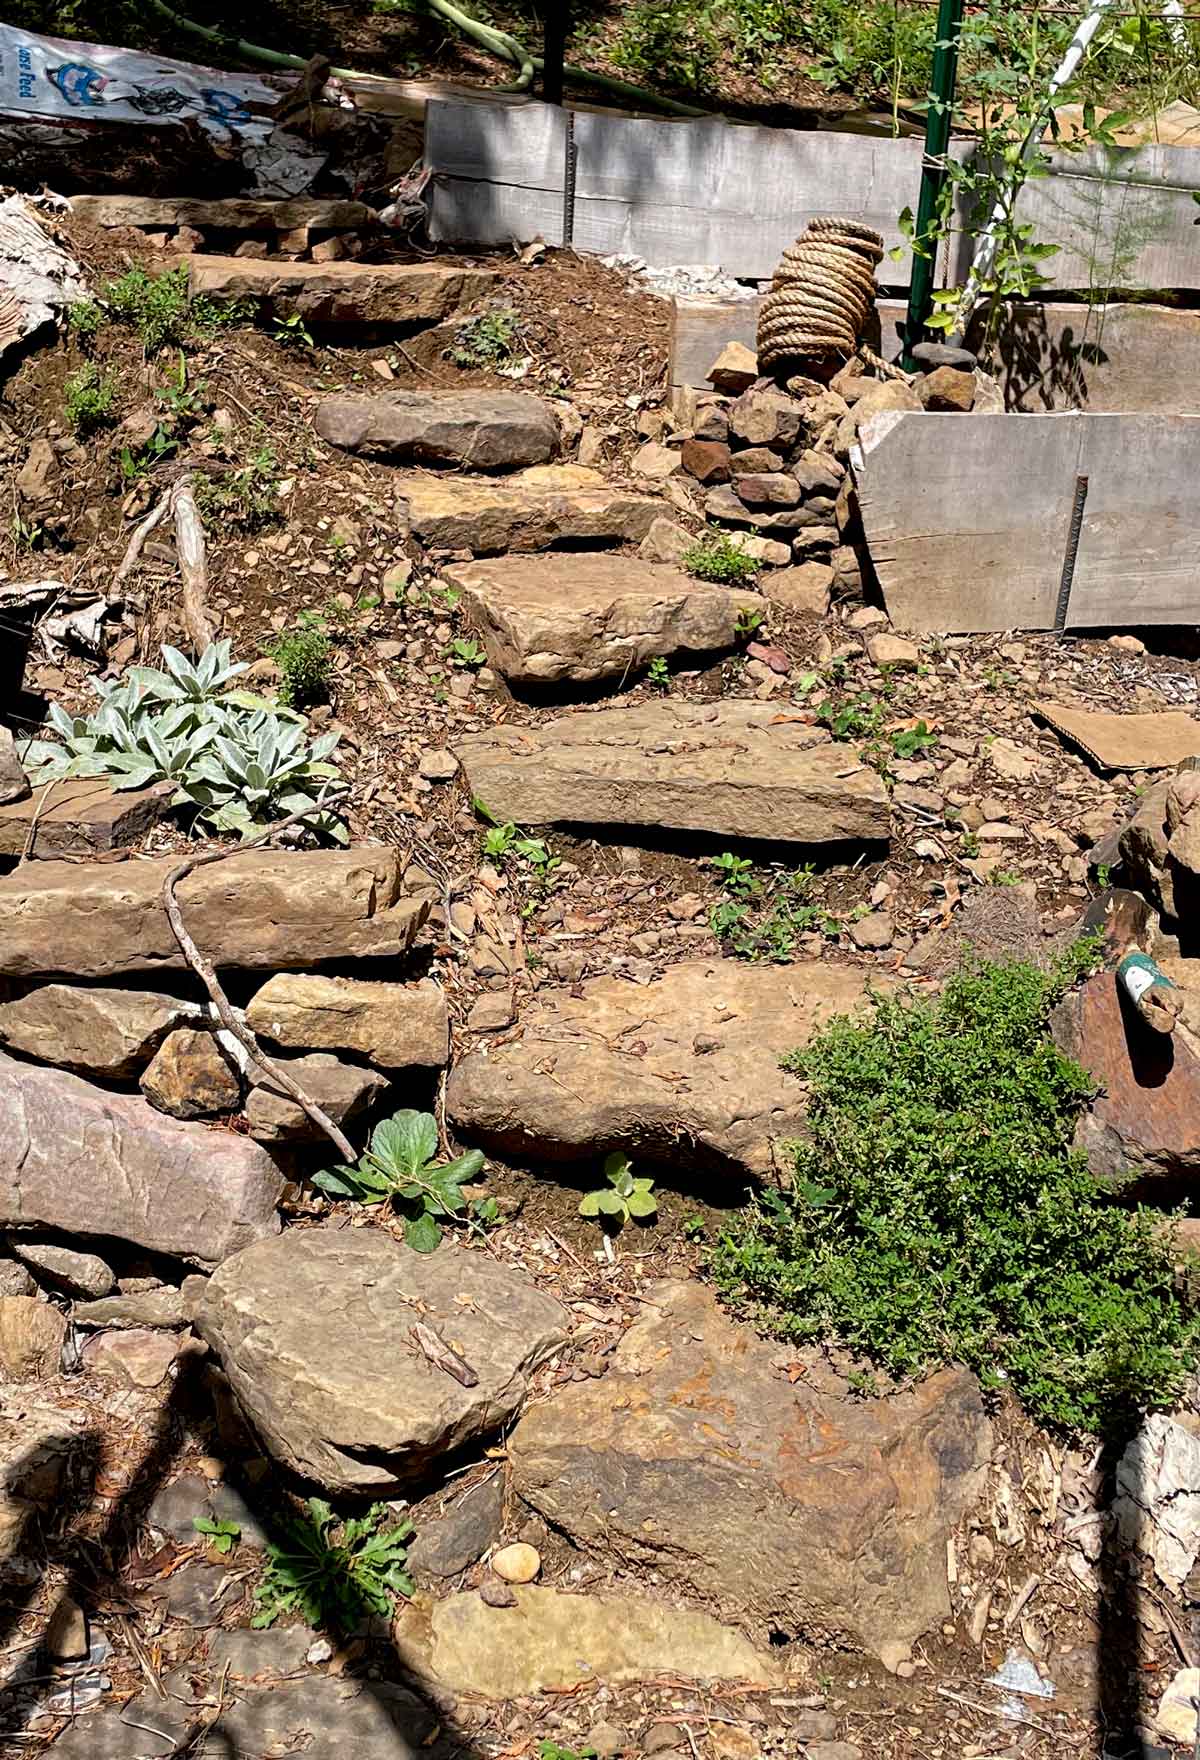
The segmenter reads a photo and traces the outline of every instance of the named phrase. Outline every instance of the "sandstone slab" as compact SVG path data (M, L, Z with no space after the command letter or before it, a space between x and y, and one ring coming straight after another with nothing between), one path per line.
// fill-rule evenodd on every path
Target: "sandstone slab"
M444 1243L433 1255L417 1254L378 1229L333 1232L307 1230L255 1244L225 1263L210 1280L195 1323L202 1337L219 1354L235 1394L271 1452L304 1477L335 1490L392 1492L408 1485L440 1457L511 1420L523 1403L530 1374L566 1339L570 1320L561 1305L495 1259ZM470 1364L478 1380L469 1388L430 1363L410 1335L418 1319Z
M789 610L823 617L828 613L834 580L834 570L824 563L814 561L770 571L761 582L763 593L771 602Z
M640 542L663 507L659 498L623 488L609 487L597 473L578 466L549 466L518 473L499 484L466 477L415 477L405 482L403 494L410 531L427 546L449 549L468 549L477 555L540 551L562 544Z
M49 860L91 855L135 844L165 814L174 791L172 785L158 785L138 791L114 791L104 778L71 778L59 783L43 806L46 790L41 786L33 793L0 807L0 856L21 855L28 842L32 859Z
M278 1061L312 1100L339 1126L368 1109L387 1092L388 1082L374 1071L352 1066L325 1052ZM251 1136L261 1142L325 1141L324 1133L283 1088L265 1078L252 1088L244 1109Z
M681 963L644 986L614 975L590 979L570 989L543 991L522 1010L520 1036L457 1062L447 1086L446 1109L457 1130L500 1151L557 1160L599 1157L617 1150L773 1182L786 1164L776 1146L803 1128L803 1092L797 1080L777 1067L782 1054L804 1043L834 1014L852 1012L864 996L865 976L854 968L813 962L770 967L716 959Z
M182 1026L169 1034L140 1078L140 1090L156 1109L178 1119L210 1117L236 1110L241 1101L242 1085L237 1066L212 1032Z
M325 399L316 410L316 431L331 444L360 455L419 465L447 465L469 470L505 471L549 462L557 450L559 431L553 410L545 400L525 393L479 390L465 391L397 391L369 397L338 396Z
M779 1348L727 1317L704 1285L677 1283L653 1286L639 1318L621 1339L606 1377L573 1384L526 1414L508 1440L515 1487L525 1499L578 1543L698 1595L756 1630L854 1644L894 1666L915 1640L951 1612L946 1570L946 1541L982 1489L992 1441L978 1386L964 1370L946 1370L899 1394L854 1402L789 1379L775 1364Z
M190 297L205 296L231 300L253 298L281 313L298 312L311 323L428 326L449 318L486 294L497 278L494 270L439 265L435 263L370 265L354 262L318 263L197 255L187 257Z
M82 1237L111 1237L202 1263L215 1263L261 1236L278 1231L277 1203L284 1183L268 1152L242 1137L167 1118L139 1097L97 1089L71 1073L22 1064L0 1053L0 1226L12 1229L51 1228Z
M382 1069L441 1068L449 1058L449 1019L444 990L431 980L408 984L331 977L307 972L274 975L255 995L247 1008L247 1020L254 1031L273 1043L293 1049L353 1052Z
M689 1680L736 1681L762 1686L776 1685L783 1679L779 1663L756 1648L744 1635L721 1625L710 1615L632 1595L608 1596L567 1594L551 1588L528 1586L513 1589L513 1606L490 1607L476 1593L458 1593L436 1603L426 1616L421 1609L406 1610L397 1625L397 1642L401 1657L451 1691L476 1693L488 1699L517 1699L548 1691L568 1691L582 1684L647 1681L664 1674Z
M351 851L247 852L194 872L176 889L185 922L200 948L221 968L291 970L333 959L395 956L406 952L428 911L427 903L403 895L400 859L395 851L365 848ZM171 858L87 867L47 861L0 878L0 973L18 976L68 974L95 979L157 969L188 970L161 904L161 887L175 860Z
M150 1060L171 1030L199 1012L195 1005L169 995L122 989L48 984L0 1006L0 1044L20 1054L81 1073L115 1080L134 1076Z
M716 703L663 702L567 714L537 728L496 727L462 739L456 748L473 791L497 818L529 825L559 824L643 826L707 833L727 839L755 839L810 846L853 840L884 840L889 834L889 805L882 779L843 744L835 744L823 730L784 718L769 704L727 699Z
M512 683L527 685L620 678L647 665L653 657L718 651L734 644L739 617L744 611L765 609L757 592L700 583L676 568L648 563L622 555L593 553L567 556L505 557L450 567L442 572L459 588L487 650L489 663Z

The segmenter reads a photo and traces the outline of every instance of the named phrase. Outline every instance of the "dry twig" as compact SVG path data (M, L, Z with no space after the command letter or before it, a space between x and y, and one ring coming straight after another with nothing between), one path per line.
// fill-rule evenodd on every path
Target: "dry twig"
M158 502L136 527L131 537L123 558L113 578L111 596L115 596L115 590L120 587L136 565L145 541L169 511L171 498L168 493Z
M263 1053L253 1032L234 1011L217 978L212 962L202 953L185 926L175 888L194 870L264 845L276 835L343 797L348 791L343 789L322 796L316 804L287 816L258 837L234 846L226 846L189 858L173 867L164 878L161 895L170 926L187 962L205 986L222 1026L235 1037L262 1071L300 1106L310 1120L333 1142L344 1162L357 1159L352 1144L324 1110L312 1100L290 1074Z
M443 1341L432 1328L418 1321L410 1328L412 1338L430 1363L449 1375L466 1388L477 1386L479 1377L471 1365Z

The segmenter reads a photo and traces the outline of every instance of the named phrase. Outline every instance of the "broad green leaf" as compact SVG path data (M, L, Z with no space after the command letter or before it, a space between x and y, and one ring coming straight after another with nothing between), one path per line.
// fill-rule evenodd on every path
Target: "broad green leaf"
M581 1200L578 1213L582 1216L595 1219L600 1213L600 1199L608 1195L597 1190L586 1194Z
M648 1219L656 1216L658 1208L656 1199L653 1194L647 1191L633 1191L626 1200L626 1206L631 1217L638 1219Z
M405 1109L377 1125L371 1137L371 1154L383 1165L394 1170L399 1175L412 1175L420 1172L437 1154L438 1138L436 1122L431 1114Z
M597 1201L600 1212L606 1215L623 1217L626 1211L626 1203L622 1196L614 1191L597 1193Z
M426 1213L417 1217L408 1219L405 1224L405 1240L407 1245L415 1251L422 1253L430 1253L437 1249L441 1241L442 1233L440 1226L434 1217Z

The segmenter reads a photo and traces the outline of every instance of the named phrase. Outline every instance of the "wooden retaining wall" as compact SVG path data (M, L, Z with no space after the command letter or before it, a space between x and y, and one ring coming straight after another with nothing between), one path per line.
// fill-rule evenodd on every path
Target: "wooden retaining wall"
M1072 629L1200 623L1200 503L1193 487L1200 478L1200 415L1125 414L973 415L888 412L867 421L852 455L866 539L890 615L899 628L922 633L1052 629L1077 475L1088 476L1088 492L1066 627Z
M712 119L663 121L580 111L575 114L576 180L574 244L586 252L638 254L653 264L715 263L739 279L768 279L782 253L815 214L843 214L877 228L889 248L902 244L896 221L905 207L916 208L923 143L835 132L766 129ZM1052 174L1027 184L1019 216L1033 224L1036 236L1061 248L1042 265L1054 288L1200 288L1200 252L1192 192L1200 178L1200 164L1191 148L1147 146L1055 155ZM562 241L566 113L543 103L512 106L430 100L426 113L425 154L432 171L431 232L439 241L494 245L541 236L552 245ZM947 285L963 280L971 248L961 237L938 268ZM908 256L883 266L890 286L908 286Z

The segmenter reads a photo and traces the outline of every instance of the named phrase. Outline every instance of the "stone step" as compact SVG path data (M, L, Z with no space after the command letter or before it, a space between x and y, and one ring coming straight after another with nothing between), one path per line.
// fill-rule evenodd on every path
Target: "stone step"
M376 218L375 212L364 203L343 199L294 198L279 200L247 198L210 198L86 194L70 197L71 214L99 228L135 228L156 230L187 226L235 231L287 231L304 226L326 231L347 231L360 228Z
M526 825L641 826L706 834L732 841L750 839L813 847L853 840L886 840L889 834L889 800L881 777L847 745L834 742L824 730L785 718L775 705L734 699L708 703L661 702L570 713L535 728L500 726L460 739L456 748L472 791L497 818Z
M375 265L356 262L317 263L188 254L178 259L188 265L190 295L232 300L252 297L282 315L298 312L305 320L322 324L424 326L440 322L480 300L495 284L498 271L428 263Z
M555 456L559 442L559 426L549 402L521 392L399 391L367 397L338 396L324 399L316 411L315 426L321 437L339 448L363 456L416 465L447 465L482 471L505 471L547 463Z
M459 476L414 476L402 486L410 532L430 548L471 551L475 556L533 552L566 544L610 545L640 542L662 510L661 500L629 489L611 486L600 473L577 465L545 465L522 471L500 483Z
M794 1383L779 1371L780 1348L722 1313L711 1289L695 1283L655 1283L634 1325L623 1335L603 1379L582 1379L527 1412L508 1440L514 1488L546 1518L585 1549L628 1562L649 1560L662 1583L716 1604L753 1630L838 1642L869 1651L891 1668L908 1658L913 1642L951 1616L946 1543L983 1490L993 1440L977 1382L965 1369L946 1369L889 1398L854 1400L843 1383L812 1370Z
M638 673L653 657L712 653L734 645L739 619L745 611L764 615L768 607L756 592L700 583L676 568L609 553L586 553L570 556L503 557L445 568L442 575L460 588L487 650L490 664L512 683L527 685L562 682L584 683Z
M778 1144L801 1130L804 1094L797 1080L780 1069L779 1058L807 1041L829 1017L853 1011L864 996L867 974L854 967L812 962L767 966L712 959L679 963L645 986L616 976L597 977L570 988L544 990L522 1010L519 1037L464 1057L451 1072L446 1094L447 1115L464 1137L507 1155L554 1161L597 1158L616 1149L729 1175L738 1193L750 1178L771 1183L779 1179Z
M343 958L392 957L406 952L428 911L428 903L402 894L399 854L373 848L347 851L245 852L194 872L180 884L177 894L187 927L200 947L219 967L277 971ZM70 976L102 978L133 972L188 968L163 909L160 889L176 858L88 866L53 861L28 865L0 879L0 972L12 976Z

